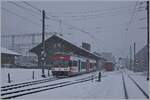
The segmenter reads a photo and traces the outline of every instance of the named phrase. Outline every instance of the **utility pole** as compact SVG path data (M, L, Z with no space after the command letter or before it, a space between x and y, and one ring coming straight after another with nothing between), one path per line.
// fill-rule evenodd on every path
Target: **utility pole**
M147 60L148 64L147 65L148 69L146 70L148 71L147 74L147 80L149 80L149 1L147 1L147 54L148 52Z
M129 68L131 71L132 67L132 48L130 44L130 66Z
M11 40L12 45L11 48L13 51L15 47L14 48L15 44L15 35L12 35L11 38L12 42Z
M126 64L126 69L129 69L129 59L128 61L129 57L127 56L126 55L126 59L125 66Z
M41 63L42 71L42 75L41 76L45 78L44 67L46 67L45 64L46 66L45 59L46 61L45 57L46 59L45 46L45 12L46 11L42 10L42 41L41 54Z
M133 70L135 73L136 61L136 55L135 57L136 53L136 43L134 41L134 63Z
M33 35L35 34L31 35L32 41L32 47L36 46L35 45L35 35Z

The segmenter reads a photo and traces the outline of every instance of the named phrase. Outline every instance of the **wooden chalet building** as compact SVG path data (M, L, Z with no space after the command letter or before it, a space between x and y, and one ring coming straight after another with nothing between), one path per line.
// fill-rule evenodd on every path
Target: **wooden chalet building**
M85 57L89 58L94 59L97 61L101 59L99 56L83 48L79 47L74 44L73 44L65 39L64 38L63 36L53 35L51 37L46 40L45 39L45 44L46 60L46 65L49 67L51 67L51 64L50 57L55 54L59 52L61 52L65 54L71 54ZM42 67L40 66L41 64L41 53L42 43L40 43L40 44L31 49L30 52L35 53L37 55L38 59L38 67Z

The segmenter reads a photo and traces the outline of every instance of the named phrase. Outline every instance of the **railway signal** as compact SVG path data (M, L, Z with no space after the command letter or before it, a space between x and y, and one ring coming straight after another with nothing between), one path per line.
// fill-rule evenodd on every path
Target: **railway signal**
M8 83L11 83L10 74L9 72L8 75Z
M101 80L101 72L99 72L98 79L99 83Z
M34 81L34 70L32 73L32 78Z

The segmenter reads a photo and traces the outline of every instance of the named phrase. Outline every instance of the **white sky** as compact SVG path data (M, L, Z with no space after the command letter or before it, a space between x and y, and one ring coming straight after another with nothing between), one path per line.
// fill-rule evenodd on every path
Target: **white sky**
M119 56L123 56L124 57L129 56L129 46L136 42L137 46L137 51L141 49L146 43L147 36L146 29L138 29L141 27L146 27L146 20L139 21L140 18L146 18L146 11L138 12L136 10L136 12L133 17L132 23L129 25L129 22L133 13L133 10L135 6L136 1L70 1L72 2L66 1L36 1L34 2L28 1L30 4L46 11L46 15L49 16L58 16L59 20L61 18L63 23L67 23L82 29L88 32L93 36L96 38L91 38L90 36L83 32L75 30L76 29L71 29L72 27L67 26L63 24L62 23L63 34L65 37L70 38L70 40L79 45L81 45L81 42L87 42L91 44L92 45L92 49L93 51L102 52L112 52L114 56L119 57ZM15 2L15 3L28 8L32 9L35 13L28 11L22 9L18 7L11 3L6 2L2 2L2 7L7 9L18 14L19 15L23 16L39 24L40 25L36 25L29 22L11 14L2 9L1 19L2 23L1 22L2 35L7 34L19 34L41 32L41 20L40 22L41 16L37 14L35 14L39 12L29 7L29 6L22 2ZM51 32L55 31L60 32L59 23L54 21L48 20L46 20L46 26L48 23L49 27L46 28L46 32ZM136 8L137 9L142 6L142 7L147 5L143 4L140 4L138 1ZM21 40L24 42L28 41L25 38L25 41ZM128 31L125 29L129 27ZM117 10L112 10L115 9L118 8ZM2 45L4 44L2 40Z

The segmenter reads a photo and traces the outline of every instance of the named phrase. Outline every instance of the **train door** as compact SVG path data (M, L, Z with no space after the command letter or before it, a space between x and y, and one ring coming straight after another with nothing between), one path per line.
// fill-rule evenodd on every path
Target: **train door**
M74 60L70 61L72 62L70 69L70 73L74 74L79 72L78 61Z
M90 68L90 63L88 58L86 61L86 71L88 72Z
M78 60L78 65L79 73L81 70L81 62L82 61Z

